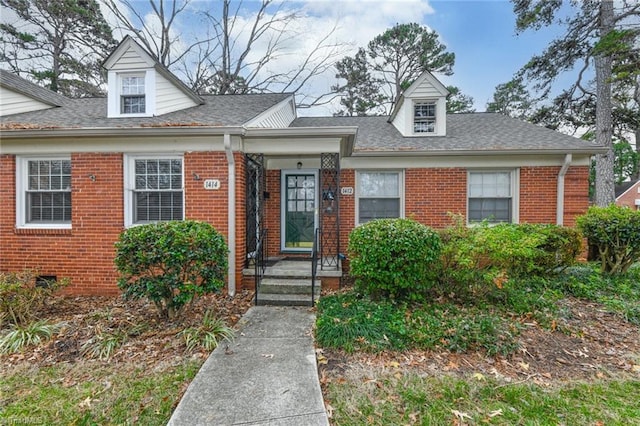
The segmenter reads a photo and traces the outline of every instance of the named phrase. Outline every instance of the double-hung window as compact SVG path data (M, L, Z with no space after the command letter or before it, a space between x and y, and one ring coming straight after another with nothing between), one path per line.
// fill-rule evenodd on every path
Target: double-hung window
M18 159L18 169L17 218L17 227L71 228L72 203L71 184L71 161L69 157L43 157L36 158L24 157Z
M362 224L371 220L383 218L397 218L402 217L402 173L398 171L363 171L357 173L357 193L358 223Z
M513 169L504 171L470 171L468 175L468 214L469 222L476 222L487 221L491 223L513 222L517 221L514 214L514 205L515 179L516 173Z
M120 91L120 98L121 114L144 114L146 110L145 83L145 79L143 75L123 75L120 79L121 84Z
M184 220L183 161L181 157L167 156L128 156L125 186L130 189L125 206L126 212L126 224L130 225L171 220Z
M435 133L436 129L436 101L425 101L423 102L416 102L414 105L414 110L413 125L414 133Z

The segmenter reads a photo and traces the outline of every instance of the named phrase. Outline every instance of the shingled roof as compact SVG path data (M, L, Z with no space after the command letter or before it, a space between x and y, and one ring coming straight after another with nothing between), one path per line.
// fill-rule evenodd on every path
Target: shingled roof
M361 117L299 117L290 126L297 127L358 126L358 132L354 147L354 153L367 154L402 153L400 152L414 153L419 152L432 155L443 154L486 153L512 153L538 151L588 153L600 152L603 148L595 143L586 141L520 120L495 113L467 113L463 114L447 114L447 136L405 137L389 122L387 116Z
M0 69L0 86L4 87L8 89L49 105L54 106L62 106L69 100L66 97L50 90L37 85L6 70Z
M0 117L0 126L11 124L11 128L18 128L22 125L29 128L127 128L165 126L241 126L269 108L290 97L290 93L277 94L217 95L210 95L202 96L204 104L154 117L107 118L107 98L97 98L69 99L61 108L36 111Z

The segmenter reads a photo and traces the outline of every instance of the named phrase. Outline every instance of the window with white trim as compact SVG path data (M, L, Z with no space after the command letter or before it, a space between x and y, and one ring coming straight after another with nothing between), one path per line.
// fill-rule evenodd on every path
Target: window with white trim
M436 101L425 101L423 102L418 102L414 103L414 108L413 127L414 133L436 133Z
M485 221L491 223L514 222L514 203L515 171L511 170L504 171L469 171L468 176L468 219L469 223Z
M398 171L362 171L357 173L357 199L358 223L361 224L375 219L386 218L397 218L402 217L402 173Z
M141 75L124 75L120 76L120 114L144 114L146 110L145 81L144 75L140 74Z
M19 157L17 165L17 227L49 228L71 228L72 205L71 184L71 159L67 157Z
M129 156L127 162L127 168L125 176L125 187L130 189L125 204L125 221L128 226L138 224L174 220L184 220L184 214L183 161L181 157L169 156Z

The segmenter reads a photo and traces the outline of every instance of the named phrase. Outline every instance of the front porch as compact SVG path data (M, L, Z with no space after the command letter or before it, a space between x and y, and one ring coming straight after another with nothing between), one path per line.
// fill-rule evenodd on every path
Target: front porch
M340 220L340 170L338 153L320 153L315 156L284 156L274 157L261 154L245 154L246 223L246 253L242 274L242 284L244 288L256 288L256 304L312 305L312 300L319 298L322 286L333 289L339 288L342 276Z
M263 269L253 264L243 270L243 288L254 288L256 292L255 304L261 305L308 306L312 306L312 301L317 301L321 294L322 290L336 290L340 288L343 274L340 261L338 268L322 269L322 262L327 260L317 259L315 272L313 266L313 260L309 258L272 257L265 260Z

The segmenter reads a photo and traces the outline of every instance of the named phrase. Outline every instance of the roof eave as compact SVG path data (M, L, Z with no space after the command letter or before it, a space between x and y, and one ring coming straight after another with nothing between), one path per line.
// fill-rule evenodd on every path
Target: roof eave
M275 128L250 128L246 130L246 136L251 137L281 137L320 136L342 136L355 135L357 132L357 126L329 126L327 127L297 127Z
M594 147L589 149L523 149L519 150L515 149L505 150L440 150L436 151L432 150L382 150L378 151L354 150L353 156L364 157L404 156L482 156L509 155L562 155L566 154L585 155L589 155L602 154L607 152L607 148Z
M161 126L155 127L132 127L128 128L116 127L76 128L44 129L28 129L0 130L0 136L4 139L58 138L63 137L112 137L135 136L174 136L178 135L203 136L215 136L227 134L236 135L244 135L246 128L239 126L181 126L165 127Z

